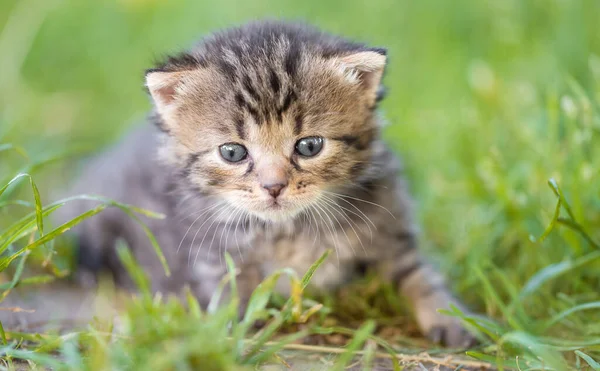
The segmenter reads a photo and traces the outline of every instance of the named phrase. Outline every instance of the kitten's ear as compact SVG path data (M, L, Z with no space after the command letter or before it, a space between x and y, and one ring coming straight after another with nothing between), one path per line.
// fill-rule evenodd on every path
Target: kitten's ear
M178 85L181 83L182 76L182 72L169 72L157 70L148 70L145 76L146 81L145 85L150 93L157 109L159 113L164 114L168 112L173 107L173 103L176 95Z
M377 100L378 92L387 59L386 55L387 51L384 49L377 49L358 52L341 57L337 61L346 79L352 83L359 83L364 89L371 104Z

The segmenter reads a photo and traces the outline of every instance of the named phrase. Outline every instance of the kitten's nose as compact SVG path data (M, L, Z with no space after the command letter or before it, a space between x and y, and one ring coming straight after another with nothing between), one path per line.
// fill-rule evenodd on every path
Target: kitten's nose
M268 191L268 192L273 198L277 198L281 192L287 185L288 184L278 183L274 183L276 184L272 184L262 185L262 187Z

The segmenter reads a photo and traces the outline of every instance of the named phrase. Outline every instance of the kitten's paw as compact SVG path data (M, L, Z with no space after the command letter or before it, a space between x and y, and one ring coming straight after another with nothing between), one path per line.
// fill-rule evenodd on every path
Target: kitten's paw
M84 289L88 290L92 290L98 288L98 279L97 275L93 272L89 270L80 268L75 271L71 278L72 281L78 286Z
M477 344L477 338L467 330L458 318L439 315L440 316L439 321L433 324L426 332L427 336L432 342L452 348L466 348L471 347Z

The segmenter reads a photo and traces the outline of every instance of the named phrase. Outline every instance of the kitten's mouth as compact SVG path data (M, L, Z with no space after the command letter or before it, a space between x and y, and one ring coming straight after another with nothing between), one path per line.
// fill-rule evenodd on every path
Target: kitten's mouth
M271 199L269 200L265 200L259 208L259 209L254 211L255 215L256 215L262 219L273 222L284 221L290 220L292 218L296 215L298 211L296 207L285 200Z
M267 207L268 209L275 210L279 210L283 208L281 204L275 199L274 199L270 201L269 200Z
M278 198L266 197L261 199L256 199L250 200L242 206L247 213L267 222L286 222L295 218L304 208L300 206L304 203L295 200L291 200L285 197ZM238 199L234 198L229 200L234 207L239 206L240 202Z

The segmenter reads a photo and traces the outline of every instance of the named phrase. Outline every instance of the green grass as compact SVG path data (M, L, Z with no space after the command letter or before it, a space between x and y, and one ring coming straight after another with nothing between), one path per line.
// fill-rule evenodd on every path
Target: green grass
M52 238L61 231L44 216L54 210L49 198L74 172L75 164L88 153L114 141L137 120L142 120L150 104L142 89L143 70L151 65L153 58L187 45L202 33L256 17L275 16L307 19L326 29L390 48L390 63L385 80L391 91L383 107L390 121L385 136L405 159L423 230L423 247L447 274L454 289L473 308L493 320L467 319L491 339L483 346L469 351L468 356L508 368L533 369L599 369L600 345L600 177L600 4L597 0L563 1L424 0L330 1L257 0L245 2L160 1L4 0L0 4L0 187L26 172L0 195L1 301L16 287L44 284L69 273L69 250ZM312 333L341 333L354 339L348 346L351 350L365 349L367 360L376 355L373 343L386 327L415 328L405 314L395 315L390 306L400 300L370 281L351 286L362 295L323 299L323 309L308 299L296 298L294 316L291 309L255 311L262 316L270 315L274 335L259 333L260 340L241 340L253 336L242 324L233 329L228 324L237 316L230 307L205 313L171 299L155 299L146 294L127 304L123 326L112 336L110 323L94 323L80 333L35 335L20 346L21 334L0 332L6 343L0 351L7 364L20 357L47 365L65 360L65 368L97 370L117 365L127 369L148 362L180 369L193 368L199 362L213 362L215 369L254 368L280 343L267 341ZM406 354L429 346L406 332L390 340ZM307 327L298 325L298 311L316 308ZM368 321L357 333L346 330L374 318L376 329ZM25 265L42 273L26 274ZM249 351L260 344L266 353ZM350 362L349 356L339 356L340 362Z

